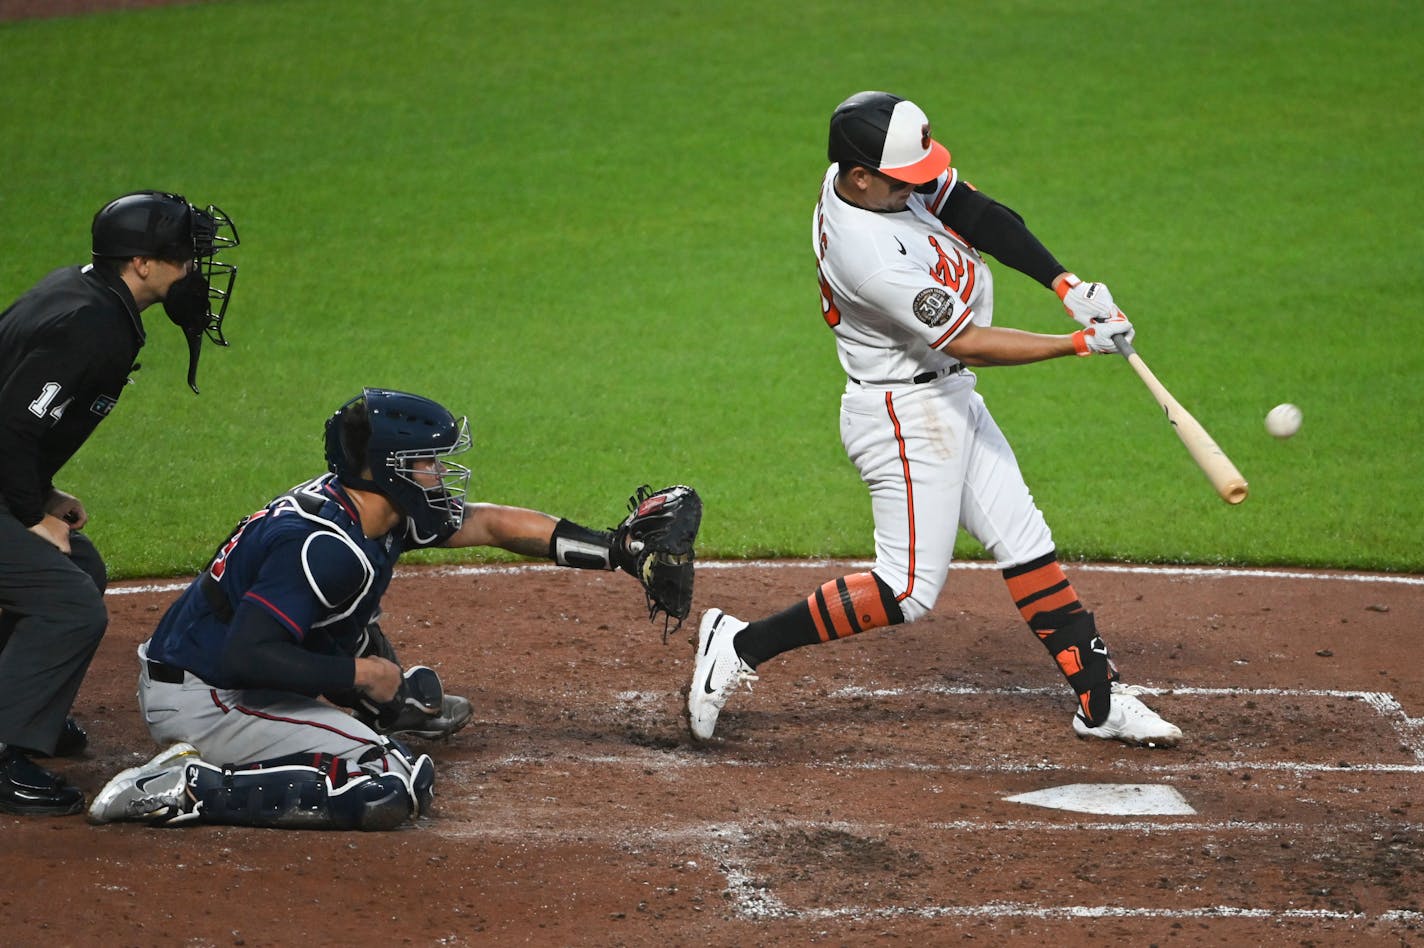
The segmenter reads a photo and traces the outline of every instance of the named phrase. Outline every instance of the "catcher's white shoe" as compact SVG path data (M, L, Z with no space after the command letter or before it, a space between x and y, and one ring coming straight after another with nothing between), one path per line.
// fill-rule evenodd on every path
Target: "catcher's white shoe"
M189 743L179 742L160 752L144 764L124 770L114 777L93 800L88 812L89 822L99 824L119 820L136 820L176 815L187 809L186 772L188 764L199 760L197 749Z
M744 681L756 681L758 677L750 666L740 658L734 647L734 636L749 624L716 609L707 610L701 619L694 673L688 696L688 707L691 730L695 739L706 740L712 736L718 716L731 694Z
M1182 731L1147 707L1136 695L1136 689L1114 682L1112 686L1111 707L1107 720L1097 727L1091 727L1079 711L1073 718L1073 729L1078 736L1117 740L1128 744L1150 747L1175 747L1182 738Z

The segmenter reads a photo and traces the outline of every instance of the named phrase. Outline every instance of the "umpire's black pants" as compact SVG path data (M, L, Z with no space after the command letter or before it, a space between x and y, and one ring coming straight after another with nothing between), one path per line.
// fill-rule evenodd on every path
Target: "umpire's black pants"
M71 555L67 556L46 540L28 530L0 504L0 642L0 743L52 753L86 672L107 627L108 618L103 596L107 576L102 558L90 540L78 532L70 532Z

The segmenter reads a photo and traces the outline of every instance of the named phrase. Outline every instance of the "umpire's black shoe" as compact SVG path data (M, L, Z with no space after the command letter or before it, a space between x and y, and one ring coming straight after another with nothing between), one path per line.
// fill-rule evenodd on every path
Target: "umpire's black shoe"
M87 746L88 740L87 733L73 717L67 717L60 735L57 741L55 750L53 754L47 754L40 750L28 748L21 748L29 757L70 757L81 753Z
M76 755L84 751L87 746L88 740L87 731L72 717L67 717L62 732L58 739L53 757L68 757Z
M0 811L21 815L68 815L81 812L86 804L83 792L76 787L65 784L61 778L36 764L21 749L7 748L0 752Z

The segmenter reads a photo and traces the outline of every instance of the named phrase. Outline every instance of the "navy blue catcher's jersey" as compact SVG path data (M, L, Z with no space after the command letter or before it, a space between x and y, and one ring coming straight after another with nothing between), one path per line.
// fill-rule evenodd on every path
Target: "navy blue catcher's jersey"
M232 687L221 675L221 658L230 634L229 621L243 602L266 610L305 648L324 653L353 655L367 624L375 617L399 556L409 543L401 527L373 540L363 536L355 506L334 475L328 474L296 487L241 521L204 571L165 613L149 642L148 658L189 670L212 685Z

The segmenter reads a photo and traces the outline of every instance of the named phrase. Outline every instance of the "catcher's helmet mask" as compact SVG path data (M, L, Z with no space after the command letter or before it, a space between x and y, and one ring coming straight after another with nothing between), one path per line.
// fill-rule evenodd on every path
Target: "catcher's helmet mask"
M196 372L203 335L219 346L228 346L222 325L235 281L236 265L215 260L219 252L239 245L237 230L229 217L213 204L201 210L180 195L161 191L138 191L116 198L96 213L91 226L91 250L93 257L124 259L140 256L182 262L195 261L194 270L171 286L164 300L165 313L187 336L189 352L188 384L197 393Z
M392 390L367 388L331 416L326 423L326 457L329 468L345 486L378 492L388 499L406 519L406 533L416 543L427 545L438 542L458 531L463 521L471 469L447 459L470 449L471 443L467 418L455 418L446 408L425 397ZM418 469L417 463L428 459L435 462L432 468ZM436 478L432 486L423 486L416 477Z
M886 92L866 91L851 96L838 106L831 117L828 146L828 160L841 164L843 171L855 166L865 167L902 182L919 185L936 180L950 164L950 152L932 137L928 118L922 110L912 102Z

